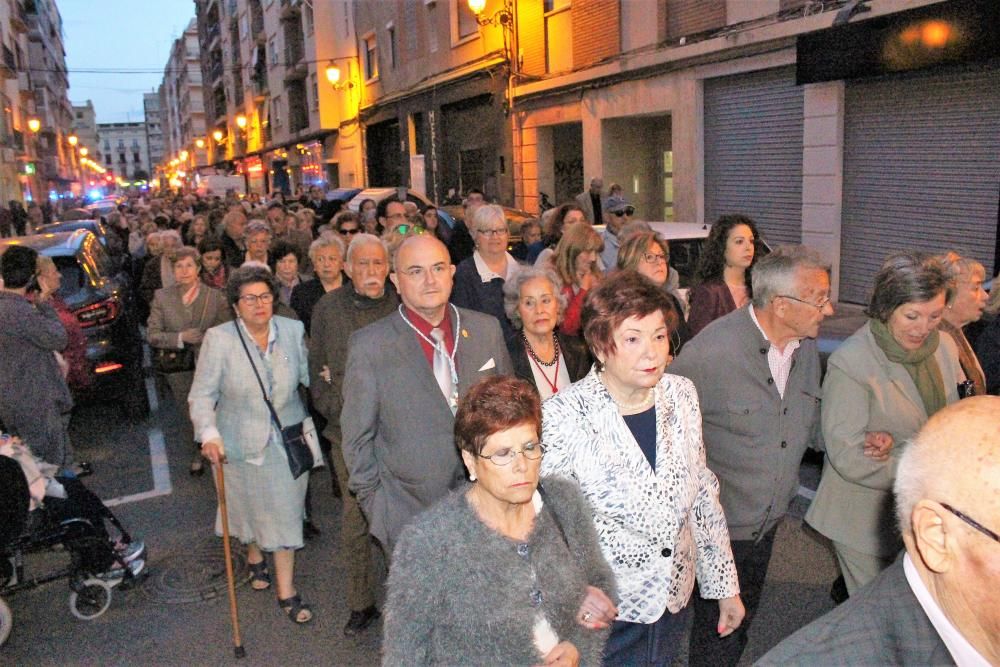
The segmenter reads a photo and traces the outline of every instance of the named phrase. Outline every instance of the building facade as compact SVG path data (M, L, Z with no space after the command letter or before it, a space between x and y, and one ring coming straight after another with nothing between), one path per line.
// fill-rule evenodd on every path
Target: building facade
M128 180L150 180L149 148L147 142L147 131L145 122L120 122L118 123L99 123L97 126L104 163L103 167L118 176Z
M164 147L162 158L153 163L160 163L162 170L170 160L177 159L186 172L210 164L208 138L206 132L205 109L197 23L193 18L181 36L173 44L160 89ZM186 160L179 160L183 150L187 152Z
M582 191L592 176L620 184L642 219L710 222L728 212L753 216L770 243L806 243L821 250L833 263L833 294L848 302L865 303L877 268L888 252L910 248L938 252L951 248L982 261L991 275L996 271L1000 154L1000 53L962 43L984 25L998 26L997 5L989 0L884 0L868 4L783 0L628 0L518 1L518 48L524 62L513 95L515 205L535 211L540 191L559 203ZM810 39L823 44L809 52Z
M146 135L147 155L147 160L144 168L147 173L147 181L153 172L153 166L162 162L164 155L164 140L163 121L160 102L161 90L156 92L146 93L143 96L144 122Z
M0 3L0 26L3 26L2 53L0 60L0 102L2 109L0 116L0 205L6 206L11 199L20 201L39 197L41 186L36 174L38 137L27 127L28 120L34 117L34 93L30 83L30 74L27 70L28 32L27 18L22 2Z
M22 103L33 107L30 116L39 120L39 130L34 139L36 160L34 162L38 185L36 189L46 191L47 196L57 196L80 192L80 167L77 151L69 142L73 116L68 94L69 83L66 68L61 16L54 0L10 0L7 4L14 21L9 24L12 35L21 35L23 27L27 29L27 45L16 43L4 47L4 64L16 70ZM9 96L4 102L4 109L13 104L13 98ZM31 196L40 197L44 194L38 191Z

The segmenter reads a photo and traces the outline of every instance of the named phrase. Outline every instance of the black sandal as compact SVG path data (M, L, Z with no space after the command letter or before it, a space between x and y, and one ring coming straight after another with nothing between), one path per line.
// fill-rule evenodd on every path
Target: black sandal
M310 622L313 618L313 614L309 605L303 603L299 594L296 594L289 598L277 600L279 606L294 623L299 624L304 624ZM304 611L306 614L305 618L301 617Z
M257 563L248 563L250 571L250 583L253 590L261 591L266 590L270 587L271 581L267 564L265 559Z

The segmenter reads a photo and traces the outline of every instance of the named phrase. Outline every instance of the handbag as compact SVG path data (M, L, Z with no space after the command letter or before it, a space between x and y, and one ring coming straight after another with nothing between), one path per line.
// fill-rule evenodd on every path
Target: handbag
M193 349L189 347L185 347L181 349L174 349L156 348L153 360L153 365L155 372L162 374L170 374L179 372L192 371L195 369L195 357Z
M193 347L186 345L180 349L156 348L153 363L154 371L161 374L169 374L196 370L196 356ZM203 326L209 300L206 295L203 306L203 310L199 322L199 328Z
M234 325L252 368L273 421L280 433L292 476L295 480L314 467L320 467L324 465L319 445L319 441L315 426L311 417L307 417L301 422L284 428L271 402L268 398L261 378L240 330L240 324L237 320Z

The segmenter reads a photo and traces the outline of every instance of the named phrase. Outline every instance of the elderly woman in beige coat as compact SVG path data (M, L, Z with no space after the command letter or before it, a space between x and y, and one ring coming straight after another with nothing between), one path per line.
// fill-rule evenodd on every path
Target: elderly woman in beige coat
M875 278L875 285L868 311L869 321L831 355L823 387L822 426L827 453L820 484L805 521L831 540L850 595L854 593L893 561L903 546L894 521L892 490L898 458L907 442L937 410L958 399L957 384L962 376L957 349L950 336L939 334L938 328L952 290L950 278L940 262L929 255L903 253L889 257Z

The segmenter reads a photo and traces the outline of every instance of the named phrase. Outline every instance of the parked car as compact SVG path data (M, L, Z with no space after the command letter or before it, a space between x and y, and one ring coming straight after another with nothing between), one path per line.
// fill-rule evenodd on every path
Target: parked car
M359 212L361 203L367 199L372 199L377 204L390 197L395 196L401 200L409 201L416 204L421 212L429 206L436 206L439 221L447 226L449 231L455 228L455 219L443 208L436 205L424 194L418 191L404 187L379 187L377 188L367 188L356 193L347 204L347 208L352 211Z
M143 349L137 321L135 296L128 273L116 267L96 236L85 229L3 239L0 243L0 254L14 244L30 247L51 258L62 275L62 283L57 295L65 302L77 319L86 337L86 372L90 381L86 388L73 388L77 401L112 400L120 404L129 419L142 419L149 411L143 366Z
M94 219L74 219L55 222L39 226L36 232L38 234L44 234L85 230L91 233L97 238L108 253L117 270L125 268L129 260L127 249L121 237L117 234L112 232L102 221Z

